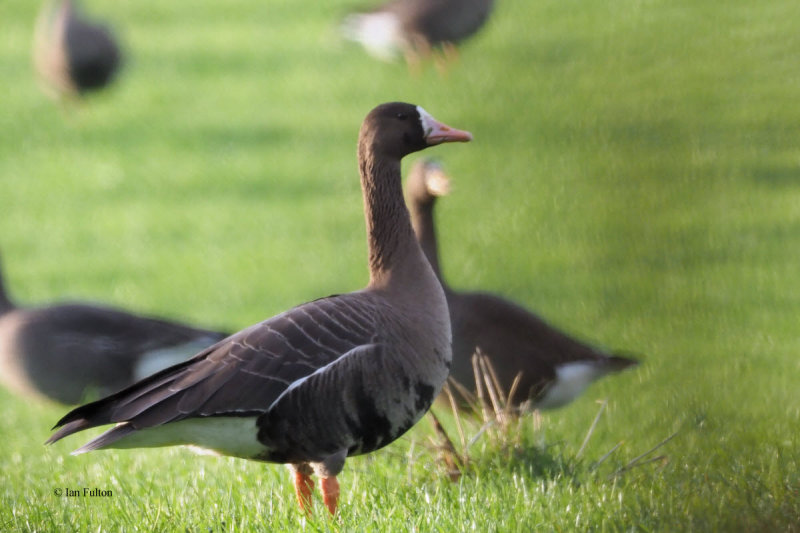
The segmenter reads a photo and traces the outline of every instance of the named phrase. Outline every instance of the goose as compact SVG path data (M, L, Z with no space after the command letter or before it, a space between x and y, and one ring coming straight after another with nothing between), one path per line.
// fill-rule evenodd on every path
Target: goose
M452 378L474 392L476 387L471 357L479 349L490 361L505 392L509 392L517 375L522 374L515 393L509 400L514 407L529 406L538 410L565 406L577 397L594 381L606 375L637 365L637 359L608 353L576 339L515 303L487 292L459 292L452 290L442 277L433 214L436 199L450 191L450 180L439 161L420 159L412 166L407 181L407 194L414 230L423 250L442 285L448 302L453 336Z
M493 8L494 0L392 0L369 11L349 14L342 22L342 32L345 38L360 43L372 56L387 61L402 53L410 64L417 62L418 58L428 56L434 49L441 48L447 58L456 54L455 45L476 33L486 22Z
M395 102L377 106L363 120L357 148L367 232L369 281L365 289L310 301L241 331L204 350L190 360L167 369L107 398L76 408L57 422L49 443L86 428L113 423L117 425L72 453L81 453L102 448L148 447L186 444L226 455L266 462L288 464L293 474L296 497L301 509L311 513L312 475L317 475L325 507L335 515L340 488L337 479L347 457L374 451L397 439L423 416L447 379L451 355L449 317L442 288L415 239L401 186L401 159L407 154L441 143L470 141L472 134L443 125L417 105Z
M75 8L71 0L52 0L44 4L37 19L34 37L34 63L38 74L48 90L58 97L75 97L107 86L115 77L121 64L122 54L116 39L109 29L103 25L89 20Z
M37 307L19 307L9 299L0 271L0 380L8 389L25 396L43 397L66 404L76 404L91 396L98 397L113 393L159 370L186 359L206 347L226 337L228 333L201 329L155 317L138 315L105 305L69 302Z

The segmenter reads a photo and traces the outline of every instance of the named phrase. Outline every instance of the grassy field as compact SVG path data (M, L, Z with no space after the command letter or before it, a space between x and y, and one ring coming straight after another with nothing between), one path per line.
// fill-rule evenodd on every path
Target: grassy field
M15 301L31 305L66 299L94 300L207 325L239 329L311 298L360 288L366 281L364 231L355 155L356 134L363 116L377 103L398 99L420 104L443 122L474 132L474 143L434 148L456 181L453 195L438 206L444 272L454 287L485 289L508 295L582 338L643 355L641 368L597 384L572 406L522 421L512 450L485 435L472 446L473 466L458 482L450 482L427 445L431 428L426 421L382 452L347 461L340 516L306 518L297 510L287 472L282 467L195 455L184 449L67 454L85 441L75 436L48 448L41 445L66 408L0 393L0 531L268 531L305 529L320 531L800 531L800 135L800 7L795 0L701 2L685 0L500 0L486 30L462 47L461 60L442 77L432 66L413 78L402 64L381 64L336 36L336 20L355 2L278 0L159 2L86 0L87 7L115 21L129 56L119 84L80 106L61 109L41 94L32 73L29 48L36 2L7 0L0 7L0 246L7 283ZM112 497L57 497L55 488L110 489ZM583 452L580 447L598 411L598 399L608 403ZM626 469L626 465L673 434L673 438Z

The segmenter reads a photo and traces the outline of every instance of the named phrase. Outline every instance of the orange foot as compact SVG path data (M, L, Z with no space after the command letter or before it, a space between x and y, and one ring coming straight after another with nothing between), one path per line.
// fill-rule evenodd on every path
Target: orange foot
M337 508L340 491L339 484L335 476L330 477L322 477L320 480L320 488L323 496L323 500L331 515L335 515Z
M303 471L301 467L294 471L294 483L297 500L302 510L311 515L312 503L312 496L314 484L309 474Z

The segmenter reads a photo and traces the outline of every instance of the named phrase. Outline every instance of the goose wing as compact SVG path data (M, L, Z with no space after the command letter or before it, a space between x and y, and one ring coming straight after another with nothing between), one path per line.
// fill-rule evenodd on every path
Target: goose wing
M312 375L359 347L377 345L375 314L365 299L357 299L351 294L330 297L307 303L240 332L208 348L188 361L166 369L104 399L74 409L55 425L60 428L47 442L53 442L70 434L91 427L118 422L128 422L127 427L135 431L189 418L219 416L257 416L266 412L281 395L300 386Z

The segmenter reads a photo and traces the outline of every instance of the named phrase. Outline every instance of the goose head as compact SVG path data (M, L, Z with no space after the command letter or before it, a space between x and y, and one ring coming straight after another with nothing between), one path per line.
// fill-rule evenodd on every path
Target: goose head
M447 142L466 142L472 140L472 135L468 132L452 128L436 120L420 106L406 103L394 102L380 105L371 111L365 119L360 132L361 146L376 157L400 160L405 156L428 147Z

